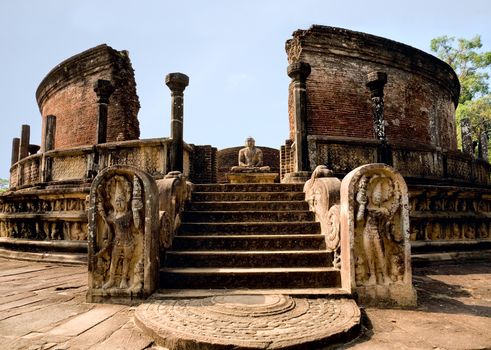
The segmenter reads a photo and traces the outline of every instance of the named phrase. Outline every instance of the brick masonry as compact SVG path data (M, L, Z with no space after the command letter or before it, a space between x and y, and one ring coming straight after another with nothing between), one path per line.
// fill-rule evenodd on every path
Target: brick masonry
M97 99L94 90L94 83L99 79L110 80L116 89L110 100L108 115L107 142L116 141L120 133L123 140L138 139L140 134L137 116L140 106L136 90L133 69L127 51L117 51L104 44L87 50L64 61L51 70L39 85L36 94L37 100L42 117L42 131L46 126L46 116L51 115L56 115L55 149L94 144L96 136L96 123L98 111ZM44 140L42 140L42 148L44 151Z
M217 149L209 145L198 145L200 146L193 145L193 149L190 176L190 180L194 183L200 184L201 183L213 183L217 182Z
M365 85L367 81L367 74L374 71L382 71L388 74L388 82L385 87L385 114L387 139L391 144L404 145L421 145L437 147L450 150L456 150L455 105L458 99L460 88L456 74L448 65L432 56L409 46L383 38L343 29L323 26L313 26L308 30L299 30L293 33L293 38L287 41L286 48L289 63L303 61L311 65L312 71L307 80L308 111L307 130L308 135L320 135L374 139L372 119L372 107L369 91ZM294 134L292 100L292 87L290 83L289 94L290 139Z

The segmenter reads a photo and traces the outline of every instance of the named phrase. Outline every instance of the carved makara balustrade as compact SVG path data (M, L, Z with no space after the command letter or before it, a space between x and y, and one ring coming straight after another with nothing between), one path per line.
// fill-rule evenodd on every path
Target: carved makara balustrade
M311 210L315 212L317 221L321 223L321 231L325 236L327 249L334 253L334 267L341 268L342 288L351 293L356 293L359 301L365 304L385 303L389 304L412 305L416 304L416 295L412 285L411 261L409 237L409 211L407 186L401 175L393 168L384 164L375 163L362 166L349 173L341 182L324 166L318 166L310 179L305 185L304 191Z
M156 181L147 173L131 166L112 166L101 171L93 181L90 192L88 216L89 222L89 288L86 299L90 302L110 301L127 302L148 297L156 288L158 284L159 252L163 251L171 245L174 234L179 227L181 214L191 189L180 172L171 172L162 179Z

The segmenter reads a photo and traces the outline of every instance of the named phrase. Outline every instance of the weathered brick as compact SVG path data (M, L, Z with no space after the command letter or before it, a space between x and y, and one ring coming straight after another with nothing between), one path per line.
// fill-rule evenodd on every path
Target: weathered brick
M110 100L108 115L108 123L107 142L116 141L119 135L124 140L138 139L140 134L137 116L140 106L137 94L132 66L127 51L117 51L104 44L82 52L64 61L51 70L39 85L36 94L37 100L42 117L42 131L46 126L46 116L55 115L57 119L55 139L54 145L55 149L94 144L96 136L96 124L98 109L97 99L94 89L94 82L99 79L110 80L116 89ZM44 140L42 140L42 148L44 151Z
M445 63L426 53L406 45L375 36L343 29L323 26L313 26L308 30L299 30L293 33L293 38L287 42L286 47L289 62L304 61L311 65L312 71L307 80L308 111L307 130L308 135L345 136L369 139L374 139L372 119L372 107L369 90L365 85L367 81L367 74L374 71L382 71L388 74L388 82L385 87L385 116L387 140L394 145L419 145L438 147L449 150L456 150L455 104L459 95L459 83L455 72ZM290 83L289 95L290 138L293 139L294 131L292 108L292 86Z

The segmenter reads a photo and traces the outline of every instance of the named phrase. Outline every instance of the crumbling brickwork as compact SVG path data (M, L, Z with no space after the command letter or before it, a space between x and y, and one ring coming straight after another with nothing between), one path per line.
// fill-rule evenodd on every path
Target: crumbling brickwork
M192 161L191 163L190 180L194 183L217 183L217 149L209 145L198 145L200 146L193 145L193 151L191 157Z
M307 135L320 135L374 139L370 93L366 86L368 72L381 71L387 74L388 80L385 90L385 115L387 140L392 144L425 145L451 150L456 150L455 108L459 94L459 84L456 74L448 65L432 56L409 46L383 38L344 29L316 25L307 30L299 30L293 33L293 38L287 42L286 47L289 63L302 61L310 64L312 71L307 80L308 117L307 124ZM294 133L292 106L292 84L289 86L290 136L293 141Z
M137 117L140 106L137 94L133 70L127 51L117 51L104 44L83 52L68 59L61 63L48 73L37 89L36 96L42 118L42 128L44 132L46 125L46 116L51 115L56 115L56 128L54 148L58 149L84 145L90 145L95 143L96 133L96 123L98 111L97 97L94 91L94 83L99 79L110 80L116 89L110 100L108 113L107 142L119 140L130 140L139 138L139 123ZM42 150L44 150L44 140L42 140Z

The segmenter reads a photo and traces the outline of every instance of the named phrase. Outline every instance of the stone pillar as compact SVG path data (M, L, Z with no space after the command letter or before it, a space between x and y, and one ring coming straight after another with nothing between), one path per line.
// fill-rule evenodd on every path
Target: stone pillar
M311 72L311 68L309 64L305 62L297 62L288 66L287 72L288 76L292 79L293 87L294 124L295 130L295 157L294 161L295 167L294 172L309 171L308 151L306 123L307 117L307 103L306 80Z
M479 143L479 157L485 160L488 160L488 135L485 129L484 131L481 131Z
M12 145L11 162L11 166L19 160L19 154L20 138L13 138L12 141Z
M46 126L44 138L44 152L49 151L54 149L55 141L56 120L56 116L52 115L48 115L46 118Z
M26 158L29 154L30 131L30 126L28 125L22 125L21 136L19 147L19 160Z
M107 143L107 113L108 109L109 99L115 89L111 82L107 80L103 80L99 79L94 85L94 90L98 98L99 110L97 121L96 134L96 144Z
M463 118L461 121L461 125L462 147L462 152L469 155L473 157L474 156L473 147L472 133L472 129L469 118Z
M384 120L384 87L387 82L387 74L383 72L372 72L367 75L367 81L366 85L370 90L373 109L373 125L376 138L381 141L386 141L385 127Z
M387 74L384 72L372 72L367 75L367 81L366 86L370 89L373 112L373 125L375 136L381 143L378 152L378 162L381 163L391 164L391 153L389 145L388 145L385 131L384 110L384 88L387 81Z
M183 172L183 151L184 147L183 134L183 93L189 82L189 78L187 75L180 73L170 73L165 78L165 82L171 91L171 134L172 142L170 150L170 171L178 171Z

